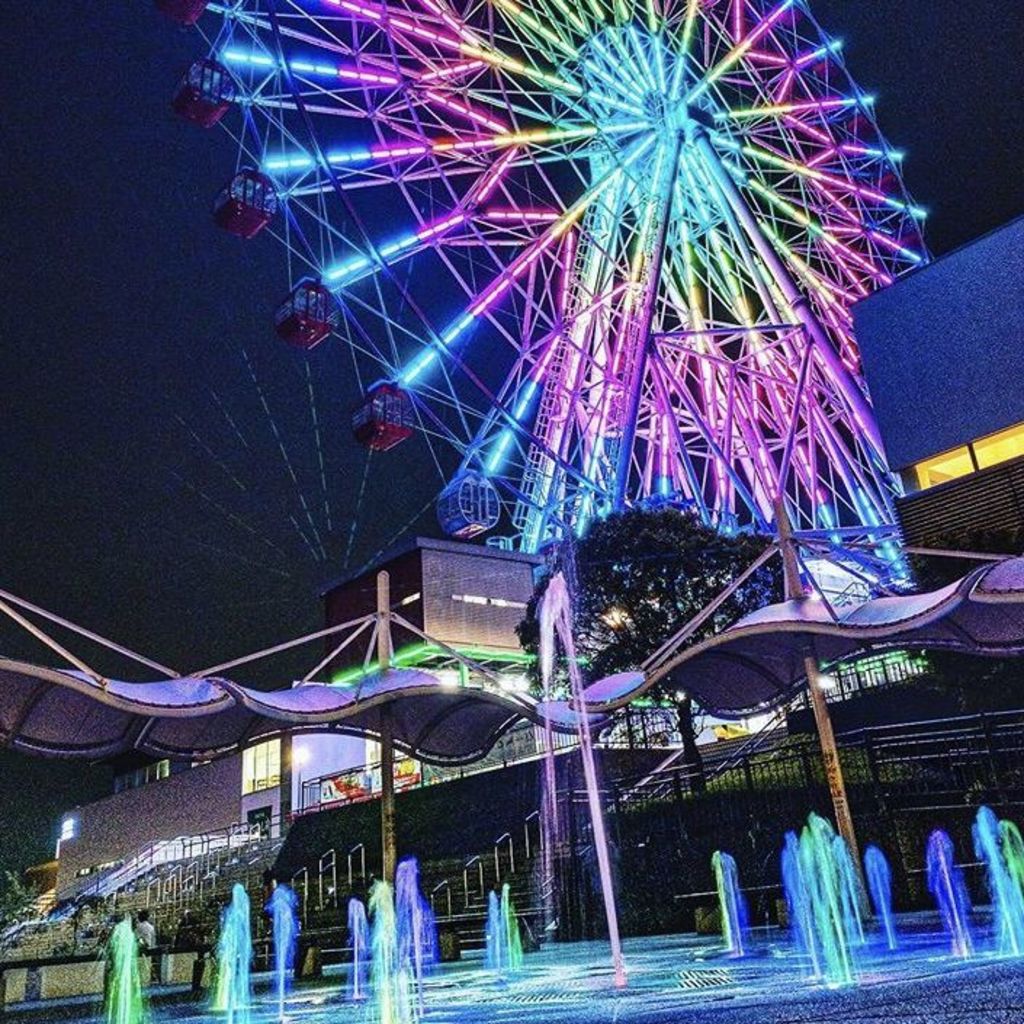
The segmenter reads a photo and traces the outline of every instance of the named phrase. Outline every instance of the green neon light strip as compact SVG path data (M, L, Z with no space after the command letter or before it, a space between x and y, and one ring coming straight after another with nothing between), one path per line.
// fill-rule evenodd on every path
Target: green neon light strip
M479 661L486 661L525 666L535 662L535 657L525 652L495 651L477 647L454 646L450 649L467 658ZM449 650L435 644L417 643L402 648L394 654L392 661L394 667L403 668L416 667L435 657L449 655ZM331 677L331 684L339 686L351 685L375 673L377 669L375 663L365 667L359 666L338 672ZM466 672L459 672L464 679L469 677Z

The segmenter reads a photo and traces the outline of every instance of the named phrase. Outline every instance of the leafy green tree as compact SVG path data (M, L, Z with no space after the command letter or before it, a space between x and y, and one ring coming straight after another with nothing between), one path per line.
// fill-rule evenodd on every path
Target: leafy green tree
M585 662L590 679L636 668L718 595L762 553L771 539L753 535L726 536L701 523L695 515L673 509L632 509L594 522L585 536L573 545L575 630L578 654ZM693 644L723 629L738 618L782 596L780 562L772 560L749 579L686 643ZM684 748L684 762L697 789L703 787L703 764L696 740L696 705L691 695L667 686L656 686L649 695L674 705ZM548 581L542 578L517 633L525 650L536 653L539 641L538 604Z
M16 873L6 871L0 885L0 930L18 922L26 917L32 909L38 895L37 891L32 887L24 883Z

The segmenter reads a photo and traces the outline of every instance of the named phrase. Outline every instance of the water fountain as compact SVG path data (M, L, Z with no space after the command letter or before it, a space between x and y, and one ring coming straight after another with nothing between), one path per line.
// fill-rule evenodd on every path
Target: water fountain
M744 955L744 932L748 924L746 903L739 887L738 871L735 859L729 854L716 850L712 857L712 865L718 897L723 938L730 956L739 957Z
M855 862L845 841L839 834L831 836L833 859L839 879L839 889L842 907L843 924L847 931L847 938L850 945L862 945L866 943L861 910L863 903L863 891Z
M369 908L372 921L371 934L370 1002L368 1018L375 1024L414 1024L416 1017L416 1001L411 997L411 973L400 964L397 922L392 888L386 881L376 881L370 891Z
M274 954L274 980L277 997L279 1021L285 1019L285 997L288 985L288 977L294 963L299 927L297 915L297 896L288 885L278 884L274 889L266 908L271 918Z
M126 916L114 927L107 946L107 960L108 982L106 986L105 1017L107 1024L141 1024L145 1016L145 1011L139 967L139 949L131 918Z
M352 965L348 988L350 1000L360 1001L366 998L369 965L368 954L368 944L369 932L365 906L359 898L352 897L348 905L348 925L349 939L352 950Z
M248 1024L251 999L250 980L252 953L250 901L244 886L237 883L233 886L231 900L222 915L220 933L216 949L216 977L211 1005L212 1010L226 1014L227 1024Z
M519 971L522 966L523 953L518 918L511 896L509 884L504 883L500 896L493 890L489 895L486 928L486 948L485 961L489 969L502 979Z
M625 987L626 973L622 953L614 882L589 723L581 713L578 733L594 842L610 944L615 987ZM572 607L567 584L562 573L556 573L549 583L540 607L540 662L545 691L549 692L554 669L555 635L561 640L570 679L572 702L579 712L585 711L584 688L572 630Z
M826 820L812 813L798 840L792 832L787 836L783 857L783 876L786 899L797 937L797 943L811 958L813 976L831 985L852 984L857 978L852 948L857 935L862 935L852 859L844 843L836 843L836 832Z
M985 864L988 887L992 901L994 922L999 952L1014 956L1024 955L1024 890L1019 883L1018 867L1015 850L1013 855L1014 865L1012 870L1003 839L1006 831L1003 827L1012 823L1001 823L990 807L982 806L978 811L972 831L976 855Z
M892 907L892 887L891 870L884 852L876 846L869 844L864 855L864 868L873 907L876 915L881 921L889 950L895 950L898 946Z
M953 956L968 958L973 955L973 942L970 929L971 905L961 870L954 862L954 849L952 841L946 831L936 830L929 836L926 849L926 876L928 888L934 898L945 928L951 939Z
M405 858L396 867L394 897L397 933L398 955L400 969L408 971L415 985L418 1000L422 1012L422 985L426 969L436 961L438 940L435 916L432 909L420 891L418 861L414 858Z

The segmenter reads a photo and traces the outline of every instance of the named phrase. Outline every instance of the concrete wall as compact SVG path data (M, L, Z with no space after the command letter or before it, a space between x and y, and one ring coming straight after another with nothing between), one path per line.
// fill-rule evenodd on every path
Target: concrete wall
M514 630L525 614L524 607L506 607L455 600L456 597L496 598L525 605L533 594L533 570L537 560L478 546L460 545L458 550L441 549L423 549L423 582L425 631L431 636L453 645L496 647L518 652L520 647Z
M241 795L241 755L234 755L75 809L73 813L77 820L77 835L61 845L57 887L60 895L90 880L77 877L79 870L130 856L152 841L202 833L225 827L239 820Z
M899 469L1024 420L1024 390L1019 383L1024 375L1024 218L1020 218L886 287L854 306L855 333L862 353L864 369L891 467Z

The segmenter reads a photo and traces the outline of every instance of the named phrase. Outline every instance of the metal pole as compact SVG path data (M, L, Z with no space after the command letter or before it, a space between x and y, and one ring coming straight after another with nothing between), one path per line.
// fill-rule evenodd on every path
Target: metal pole
M396 858L394 766L393 725L390 706L385 704L380 711L381 826L382 858L382 875L384 880L390 883L394 881ZM379 669L382 673L389 667L391 655L390 602L390 586L389 573L382 571L377 574L377 614L378 620L377 643L377 657Z
M816 657L808 653L804 659L810 697L821 748L823 766L831 797L838 831L846 843L860 875L861 869L860 853L849 805L830 714L821 681L822 675ZM785 593L787 600L800 600L806 597L800 577L796 546L784 500L780 497L776 502L776 520L780 547L784 565Z

